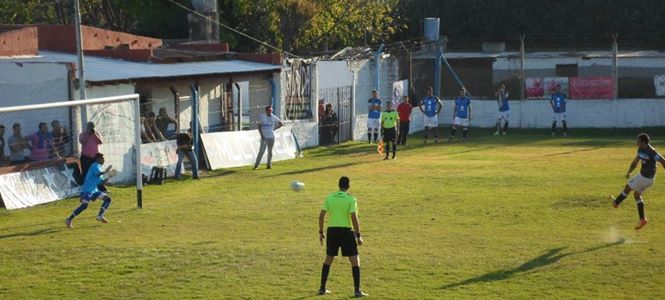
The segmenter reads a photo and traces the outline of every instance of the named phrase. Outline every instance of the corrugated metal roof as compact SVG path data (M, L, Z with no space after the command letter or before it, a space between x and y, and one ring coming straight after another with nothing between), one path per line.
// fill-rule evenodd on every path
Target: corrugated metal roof
M612 58L612 51L584 51L572 52L554 51L550 52L546 51L540 51L538 52L528 52L525 54L527 59L538 59L561 58L579 57L584 58ZM445 52L444 56L449 59L482 58L519 58L521 52L515 52L508 51L504 52ZM618 55L621 58L665 58L665 52L659 51L620 51ZM431 54L425 54L423 55L414 55L414 58L430 58Z
M133 62L116 59L104 58L92 56L85 56L85 66L86 80L92 82L98 82L121 81L137 79L158 78L168 78L188 76L213 75L217 75L280 70L282 66L237 60L228 60L164 64L160 64ZM73 54L44 51L40 51L40 56L30 57L0 59L0 62L64 62L77 63L77 56Z

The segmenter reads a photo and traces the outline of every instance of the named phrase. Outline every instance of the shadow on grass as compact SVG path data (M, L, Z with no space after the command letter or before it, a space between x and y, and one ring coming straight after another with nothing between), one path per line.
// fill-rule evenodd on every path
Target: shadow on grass
M327 166L323 166L314 168L299 170L292 171L266 176L267 177L274 177L286 175L295 175L313 172L343 168L361 164L363 164L363 163L356 162L352 163L346 163L337 165ZM366 162L364 163L369 163L370 162Z
M517 267L512 269L495 271L459 282L442 286L441 289L452 289L457 287L480 283L488 283L505 280L509 279L514 276L536 270L543 267L556 263L564 257L587 253L622 244L626 241L622 239L616 242L605 244L576 252L562 253L565 247L555 248L549 250L545 253L528 261Z
M353 154L371 153L376 152L377 144L367 144L354 142L347 143L338 145L324 146L308 151L307 152L306 156L312 157L335 156L341 156Z
M559 156L577 153L584 152L592 151L604 148L602 147L595 147L591 148L587 148L569 151L555 153L544 155L546 157Z
M9 227L4 227L0 228L0 232L24 228L44 226L52 225L53 226L62 224L63 229L64 227L64 219L69 215L64 215L56 221L52 221L48 222L32 224L15 226ZM134 208L114 211L111 206L111 210L109 212L110 215L121 215L140 210L139 208ZM77 205L72 205L72 210L79 206ZM35 232L44 231L44 229L40 230L33 231ZM52 232L47 233L52 233L60 231L59 229ZM0 235L0 239L2 239L4 235ZM23 236L28 236L30 235L23 234ZM7 234L10 235L12 234Z
M214 171L210 171L206 173L208 174L200 174L202 175L201 177L202 179L211 178L220 177L233 174L238 172L235 170L216 170Z
M596 195L579 195L573 196L564 197L560 200L550 206L556 209L566 209L589 208L598 208L609 207L611 202L607 196L607 198L599 197Z
M16 233L0 235L0 240L5 239L17 237L26 237L42 235L51 234L61 231L62 229L58 228L54 228L52 227L50 228L42 229L33 231Z

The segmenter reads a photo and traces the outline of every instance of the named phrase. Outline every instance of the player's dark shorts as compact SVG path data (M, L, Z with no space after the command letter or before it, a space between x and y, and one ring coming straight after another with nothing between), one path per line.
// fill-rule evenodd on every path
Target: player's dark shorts
M383 141L386 142L391 142L396 140L396 132L395 128L384 128L383 131Z
M99 198L103 198L107 196L104 192L99 191L92 193L88 193L82 192L80 195L81 200L84 201L88 202L97 200Z
M329 256L338 256L338 252L340 247L342 250L342 256L353 256L358 255L357 243L356 242L355 234L350 228L342 227L330 227L327 229L326 250L326 254Z

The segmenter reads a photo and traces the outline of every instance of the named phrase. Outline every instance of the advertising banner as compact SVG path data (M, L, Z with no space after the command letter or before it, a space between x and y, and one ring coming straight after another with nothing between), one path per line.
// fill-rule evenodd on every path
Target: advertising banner
M527 98L536 99L550 99L552 93L554 93L556 87L560 86L562 92L568 95L569 89L569 81L567 77L549 77L543 78L533 77L531 78L526 78L525 84L526 86L526 94Z
M211 169L227 168L253 165L257 156L260 145L260 135L257 129L248 131L237 131L206 133L201 135L201 139L204 145L205 153ZM296 157L299 150L295 138L292 133L290 128L285 126L275 131L275 140L272 162L283 160L292 159ZM267 149L261 162L265 163L267 159Z
M654 84L657 97L658 96L665 96L665 75L656 75L658 76L654 76Z
M613 99L613 78L609 77L570 77L570 98L577 99Z
M68 165L64 163L43 168L0 175L0 195L5 207L9 210L23 208L50 202L77 195L80 193L80 187L77 183L74 175L76 171L73 166Z
M141 165L142 175L150 176L153 167L156 166L166 167L167 172L167 176L175 176L175 169L177 161L176 146L176 140L170 140L166 141L145 144L141 144Z

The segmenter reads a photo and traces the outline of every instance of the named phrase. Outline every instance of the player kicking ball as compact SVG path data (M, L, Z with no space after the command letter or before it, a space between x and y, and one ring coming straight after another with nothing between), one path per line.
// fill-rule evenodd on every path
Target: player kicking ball
M79 207L75 209L69 217L65 221L66 226L69 228L73 228L73 219L87 208L90 202L101 198L103 202L97 217L97 221L104 223L108 223L108 220L103 216L111 203L111 198L105 193L99 190L98 186L112 177L115 172L110 164L104 171L101 166L104 164L104 154L98 153L95 157L95 161L91 166L88 171L85 178L81 193L81 203ZM110 174L107 176L103 176L106 174Z
M644 203L641 195L654 183L657 166L656 162L660 162L665 169L665 160L650 144L650 137L645 133L640 133L637 138L637 155L632 162L626 175L628 179L631 173L637 166L640 161L642 162L640 173L632 177L628 182L621 194L617 197L611 196L613 200L613 207L618 208L621 203L629 194L632 190L636 203L639 216L639 221L634 230L639 230L647 224L647 220L644 211Z

